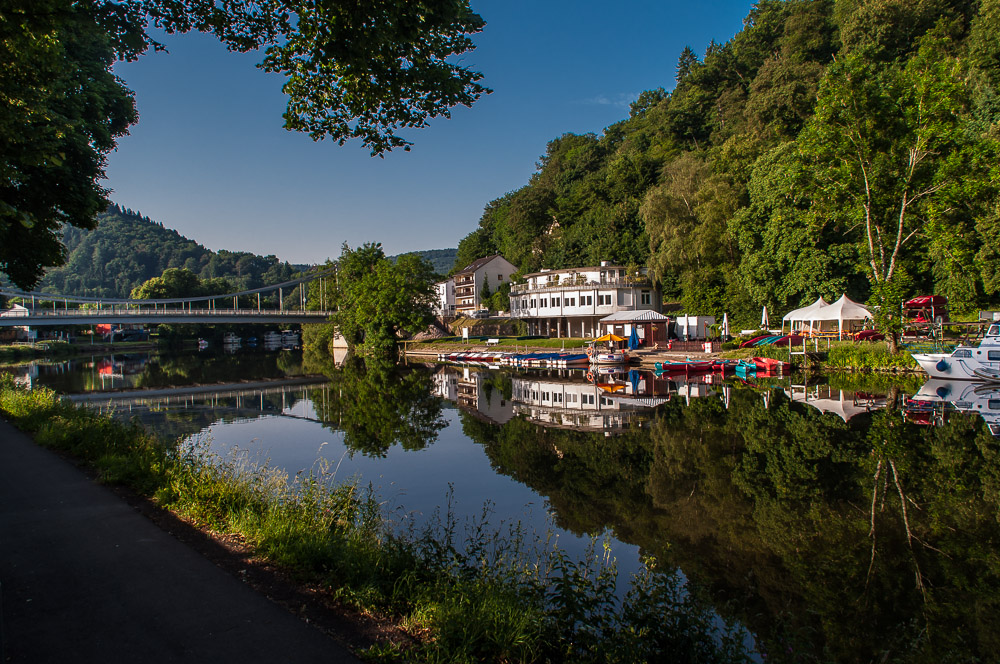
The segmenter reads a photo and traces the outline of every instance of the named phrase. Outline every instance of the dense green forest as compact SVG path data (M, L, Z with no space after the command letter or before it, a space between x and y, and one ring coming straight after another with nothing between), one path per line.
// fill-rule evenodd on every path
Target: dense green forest
M500 252L523 271L596 264L597 260L648 264L668 299L680 300L687 310L759 319L761 305L780 313L823 296L830 300L845 292L855 299L892 303L911 294L938 292L951 298L953 309L966 310L998 300L1000 289L997 146L1000 111L1000 0L763 0L752 7L741 31L725 44L712 43L701 58L688 47L680 55L671 92L661 88L643 92L632 105L628 118L607 128L602 136L566 134L550 141L527 185L487 204L477 229L461 241L456 262L464 265L481 256Z
M114 205L99 216L97 229L85 230L66 225L62 231L62 240L66 248L67 259L64 265L48 270L38 288L43 291L82 296L127 297L132 290L150 279L160 277L168 268L185 268L203 280L225 279L237 290L245 290L278 283L292 279L294 275L309 266L280 261L275 255L261 256L249 252L213 251L140 213ZM440 274L447 273L455 259L456 249L439 249L415 252L430 263L434 271Z
M82 296L127 297L133 289L150 279L159 276L168 268L185 268L203 279L225 278L238 289L249 289L289 280L304 266L292 265L271 255L265 257L245 252L213 251L136 212L115 205L99 216L97 229L89 231L70 226L63 227L63 239L67 252L65 265L48 270L40 285L40 290Z

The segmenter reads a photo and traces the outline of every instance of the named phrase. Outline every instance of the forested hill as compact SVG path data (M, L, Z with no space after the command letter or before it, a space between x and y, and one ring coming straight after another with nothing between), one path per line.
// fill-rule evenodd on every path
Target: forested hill
M523 271L596 264L600 260L649 265L668 297L681 299L688 311L759 318L762 304L779 313L824 296L829 300L842 294L892 306L907 294L937 292L950 296L953 308L966 309L997 302L1000 289L1000 235L998 149L1000 103L1000 0L761 0L750 12L741 31L725 44L712 43L703 55L685 48L676 67L632 104L628 118L607 128L602 136L566 134L550 142L529 183L487 204L478 229L460 241L457 264L501 252Z
M438 249L412 252L418 255L430 264L434 272L439 275L447 275L454 265L457 252L457 248L450 248L446 249ZM388 257L394 261L400 255Z
M228 279L238 291L290 280L303 266L281 262L275 255L261 256L245 252L213 251L138 213L114 205L101 216L96 230L88 231L66 226L63 232L63 241L67 250L67 261L62 267L49 269L38 288L63 294L112 297L127 297L133 288L154 277L159 277L166 268L186 268L204 279L222 277Z

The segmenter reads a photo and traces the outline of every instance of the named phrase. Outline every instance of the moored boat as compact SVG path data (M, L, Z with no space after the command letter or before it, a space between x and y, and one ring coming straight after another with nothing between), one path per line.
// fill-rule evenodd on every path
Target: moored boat
M993 323L989 326L984 337L978 346L959 345L952 353L911 353L914 360L933 378L987 381L1000 381L1000 324Z

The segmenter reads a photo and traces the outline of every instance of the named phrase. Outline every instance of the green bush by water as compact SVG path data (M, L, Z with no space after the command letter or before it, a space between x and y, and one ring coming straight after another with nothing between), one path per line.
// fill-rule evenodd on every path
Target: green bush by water
M899 371L916 370L920 367L909 353L904 351L890 353L886 341L878 342L835 342L830 348L825 364L831 368L886 371L891 370Z
M475 522L460 530L449 508L423 529L402 528L383 512L375 492L354 482L337 482L324 465L292 478L272 467L246 459L223 460L209 453L203 444L169 444L140 428L61 402L51 390L24 391L8 377L0 377L0 414L34 435L38 443L68 452L97 471L102 482L124 485L216 531L240 534L262 556L290 571L299 581L326 585L338 598L360 608L392 616L423 638L405 653L394 646L379 645L364 654L369 661L482 662L634 662L646 661L749 662L742 630L726 624L687 590L678 572L659 569L655 560L648 560L621 601L616 592L617 569L607 542L594 541L584 560L573 560L549 540L528 535L519 524L491 527L489 505Z

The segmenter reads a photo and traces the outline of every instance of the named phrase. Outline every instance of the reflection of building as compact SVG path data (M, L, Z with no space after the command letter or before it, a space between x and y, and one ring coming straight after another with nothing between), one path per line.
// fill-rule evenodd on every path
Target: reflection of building
M539 370L524 374L510 374L466 368L442 366L434 376L435 395L456 403L461 409L491 422L502 424L518 415L538 425L587 431L619 432L635 426L643 426L654 409L673 398L680 397L689 403L690 399L711 396L721 396L728 402L728 386L715 385L716 377L709 375L690 380L678 377L658 376L651 371L630 370L593 373L593 380L586 379L583 372L567 369ZM509 380L511 399L504 398L499 387L493 386Z
M442 398L456 403L461 409L487 421L498 424L504 424L514 416L512 404L504 395L501 387L493 384L493 379L501 374L473 370L467 367L460 369L452 367L442 366L434 376L435 394Z
M784 392L793 402L807 404L825 413L833 413L846 422L856 415L884 408L886 403L884 397L862 392L851 392L833 388L828 385L792 385Z

